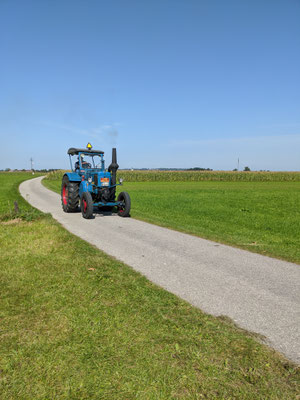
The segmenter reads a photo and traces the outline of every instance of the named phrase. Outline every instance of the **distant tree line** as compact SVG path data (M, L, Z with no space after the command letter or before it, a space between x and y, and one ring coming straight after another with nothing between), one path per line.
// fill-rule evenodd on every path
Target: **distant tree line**
M33 170L29 169L16 169L6 168L4 169L0 169L0 172L30 172ZM45 173L60 170L58 169L35 169L32 171L37 172L41 172Z
M138 171L213 171L212 169L208 168L195 167L191 168L165 168L159 167L161 168L122 168L122 170L127 171L127 170Z
M250 171L251 171L250 167L246 166L245 166L243 171L245 172ZM234 168L233 171L238 171L238 169L236 168Z
M190 168L186 170L188 171L213 171L213 170L209 168L195 167L194 168Z

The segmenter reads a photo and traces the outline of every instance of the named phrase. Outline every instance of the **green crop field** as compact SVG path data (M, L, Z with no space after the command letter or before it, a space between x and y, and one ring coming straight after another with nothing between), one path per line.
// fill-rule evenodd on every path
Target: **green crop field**
M168 399L296 399L299 393L300 371L276 352L259 343L255 337L239 329L225 318L215 318L204 313L153 284L127 266L103 253L65 230L49 216L36 211L23 201L18 193L18 183L30 176L17 174L0 174L1 195L0 228L0 398L5 400L26 399ZM11 205L18 200L20 213L14 213Z
M132 171L126 170L120 170L116 173L118 177L122 177L127 182L192 182L209 181L244 182L284 182L288 181L295 182L300 182L300 172L258 172L252 171L248 172L228 171L170 171L148 170L136 170ZM59 170L51 172L47 175L47 179L52 180L61 179L62 173L65 171Z
M255 172L221 171L152 171L154 170L146 171L136 171L120 170L117 175L124 178L126 182L188 182L212 181L241 182L254 182L295 181L300 182L300 172Z
M129 192L132 199L132 217L163 226L200 236L212 240L228 244L259 253L295 262L300 264L300 182L296 180L295 176L300 177L299 173L279 173L270 173L273 179L266 182L256 181L233 181L231 177L235 173L224 173L224 176L230 176L229 181L176 181L177 174L185 174L185 172L174 172L175 176L174 180L166 182L157 181L125 182L121 190L125 190ZM60 192L61 178L62 172L56 172L43 181L46 186L55 191ZM160 178L171 175L173 172L161 172ZM209 172L192 172L192 174L213 174ZM263 176L268 173L254 173L252 175ZM149 173L140 171L141 175ZM286 179L280 180L283 174Z

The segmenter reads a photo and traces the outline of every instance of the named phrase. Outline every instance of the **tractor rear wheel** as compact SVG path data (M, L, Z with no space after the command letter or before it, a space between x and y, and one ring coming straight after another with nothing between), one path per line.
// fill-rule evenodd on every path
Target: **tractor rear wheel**
M62 207L64 211L70 213L70 212L74 212L77 210L79 202L79 186L77 182L70 182L68 177L64 176L62 181L61 190L61 197Z
M121 202L121 205L118 206L118 215L122 217L129 217L130 215L131 204L131 200L129 194L126 192L120 192L118 196L117 201Z
M93 202L91 194L88 192L84 192L81 197L81 201L80 203L82 215L85 219L89 219L92 217L93 213Z

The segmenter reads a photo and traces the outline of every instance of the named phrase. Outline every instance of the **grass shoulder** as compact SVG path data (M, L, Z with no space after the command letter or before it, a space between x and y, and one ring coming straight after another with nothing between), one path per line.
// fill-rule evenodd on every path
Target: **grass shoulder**
M39 174L32 175L32 173L26 172L0 172L0 181L1 185L0 198L0 221L6 221L14 219L20 219L30 221L44 216L45 215L36 209L30 206L23 198L20 194L18 188L21 182L36 177L43 175Z

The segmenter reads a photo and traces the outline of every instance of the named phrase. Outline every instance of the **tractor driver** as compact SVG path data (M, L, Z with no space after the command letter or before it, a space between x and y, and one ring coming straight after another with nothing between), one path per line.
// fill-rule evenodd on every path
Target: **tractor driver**
M87 169L87 168L91 168L91 164L85 161L83 157L85 156L82 153L81 155L81 162L82 168ZM78 160L75 164L75 170L78 169L79 169L79 157L78 155Z

